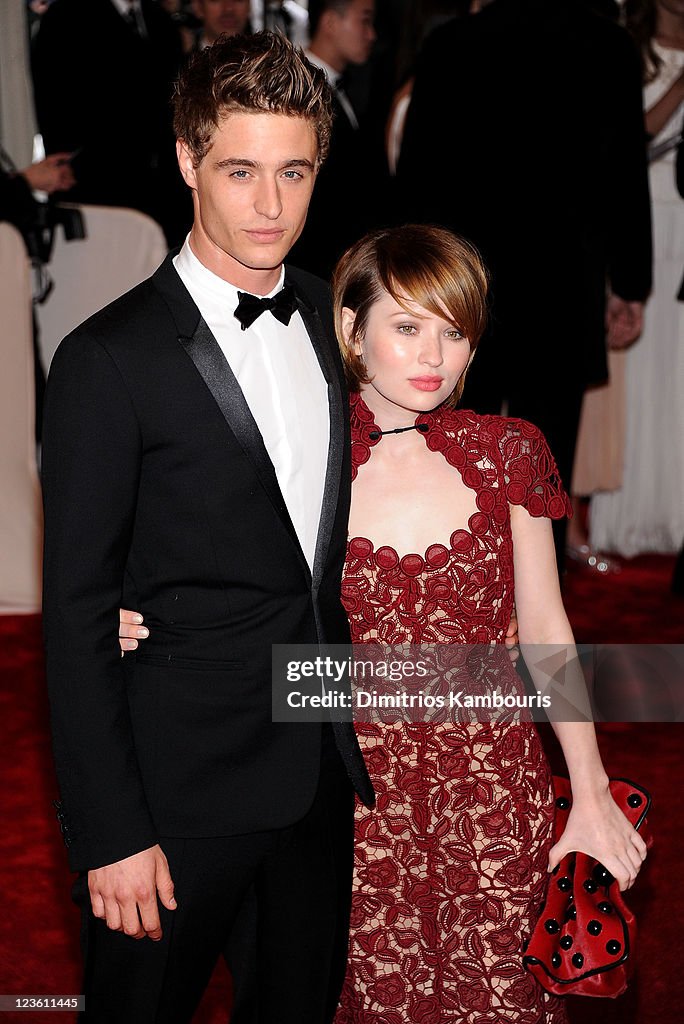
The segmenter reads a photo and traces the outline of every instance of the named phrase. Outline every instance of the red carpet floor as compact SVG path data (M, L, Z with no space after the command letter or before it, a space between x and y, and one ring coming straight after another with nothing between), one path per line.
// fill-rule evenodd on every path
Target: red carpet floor
M0 752L2 787L2 826L0 840L0 993L73 994L79 992L78 917L69 900L69 873L51 806L55 791L50 756L38 616L0 616L0 720L3 730ZM646 870L629 898L640 924L639 970L628 993L616 1001L577 999L569 1001L573 1024L674 1024L684 1020L684 969L682 965L684 906L680 845L684 828L682 793L684 727L677 725L600 726L600 741L608 772L636 778L653 792L652 830L657 840ZM684 641L684 600L668 593L673 559L661 557L634 559L619 576L602 578L571 570L566 579L566 602L578 641L678 643ZM230 984L224 967L218 966L194 1024L226 1024ZM9 1013L2 1020L73 1022L73 1014Z

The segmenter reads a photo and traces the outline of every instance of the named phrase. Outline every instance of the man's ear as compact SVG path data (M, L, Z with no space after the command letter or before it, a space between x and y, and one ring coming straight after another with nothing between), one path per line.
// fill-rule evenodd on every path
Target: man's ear
M185 142L180 139L176 141L176 150L178 162L181 174L188 187L197 190L196 170L193 157Z
M321 31L326 37L335 36L339 27L340 13L333 8L328 8L320 17L317 32Z
M353 340L353 334L356 317L356 313L351 309L347 307L343 307L341 315L341 327L343 336L343 340L348 350L352 349L357 356L361 357L361 344L359 339Z

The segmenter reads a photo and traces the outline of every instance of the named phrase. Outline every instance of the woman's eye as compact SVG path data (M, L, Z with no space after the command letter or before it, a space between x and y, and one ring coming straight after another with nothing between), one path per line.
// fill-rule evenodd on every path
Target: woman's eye
M464 340L464 336L459 330L454 328L445 332L447 337L454 340Z
M402 333L409 335L416 333L416 329L415 325L409 324L403 324L398 326L398 330Z

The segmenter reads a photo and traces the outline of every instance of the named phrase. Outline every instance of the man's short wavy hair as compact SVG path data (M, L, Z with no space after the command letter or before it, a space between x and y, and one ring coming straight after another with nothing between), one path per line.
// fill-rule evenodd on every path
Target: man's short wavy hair
M211 146L213 134L224 117L235 112L269 112L308 119L315 131L318 143L318 164L322 163L328 153L332 123L332 103L331 90L324 72L307 61L302 51L281 34L264 31L252 34L219 37L214 44L196 53L181 73L176 83L173 104L175 134L190 150L195 166L199 165Z

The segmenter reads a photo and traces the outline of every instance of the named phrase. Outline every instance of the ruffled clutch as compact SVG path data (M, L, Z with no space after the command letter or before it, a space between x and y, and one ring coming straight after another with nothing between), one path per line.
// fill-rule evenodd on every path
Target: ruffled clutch
M625 903L616 880L600 863L583 853L571 853L566 855L551 875L547 895L541 914L525 950L523 964L545 990L556 995L584 995L598 997L617 997L625 990L634 960L636 929L635 917ZM650 794L640 786L626 779L610 779L611 796L650 847L652 841L646 827L646 817L651 805ZM558 841L564 830L572 804L571 788L568 778L553 776L556 801L554 841Z

